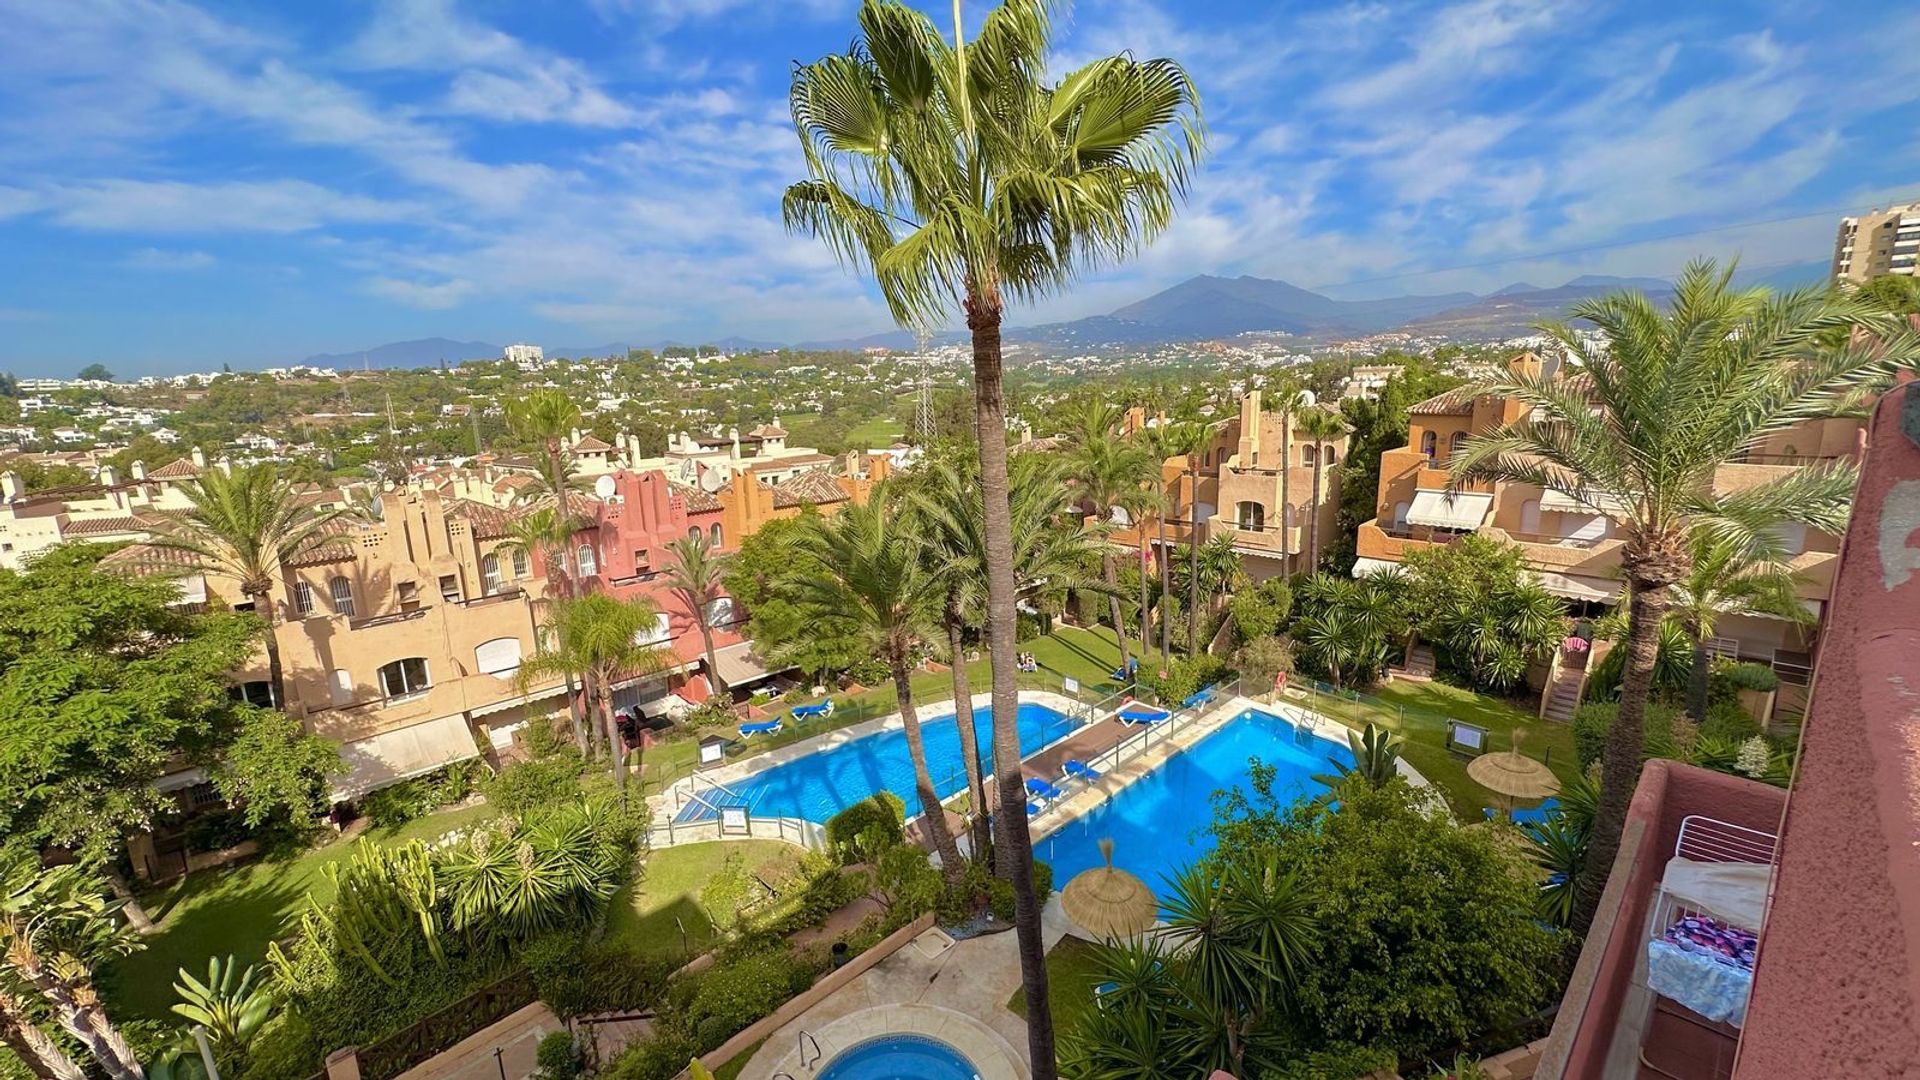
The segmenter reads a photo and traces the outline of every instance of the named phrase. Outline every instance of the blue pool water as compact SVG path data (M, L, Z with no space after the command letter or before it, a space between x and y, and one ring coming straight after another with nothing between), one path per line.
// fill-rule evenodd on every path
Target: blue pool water
M1283 800L1314 797L1326 789L1311 776L1334 772L1330 758L1350 766L1354 760L1348 747L1295 729L1281 714L1249 710L1114 795L1108 802L1036 843L1036 857L1051 864L1056 888L1062 887L1080 872L1103 864L1097 841L1105 837L1114 839L1114 865L1136 875L1164 900L1171 892L1168 879L1212 851L1213 793L1230 788L1251 795L1251 759L1276 768L1275 794Z
M912 1035L885 1036L859 1045L833 1060L819 1075L819 1080L978 1080L971 1062L947 1044L930 1038Z
M904 730L890 730L868 736L778 765L728 785L732 796L716 791L707 796L719 805L748 807L755 816L796 817L823 824L839 811L884 789L904 800L909 817L919 813L912 764ZM921 722L929 773L942 799L966 787L960 739L954 714L950 713ZM1029 756L1079 727L1079 722L1036 702L1018 706L1017 721L1022 757ZM973 713L983 768L991 774L992 711L984 706ZM681 813L680 820L689 821L714 816L712 808L691 802Z

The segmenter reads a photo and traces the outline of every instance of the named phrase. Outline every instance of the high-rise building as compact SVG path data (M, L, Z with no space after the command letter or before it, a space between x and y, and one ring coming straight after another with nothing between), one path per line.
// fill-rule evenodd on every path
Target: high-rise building
M1890 273L1915 274L1916 255L1920 253L1920 203L1893 206L1840 220L1831 270L1833 279L1859 284Z

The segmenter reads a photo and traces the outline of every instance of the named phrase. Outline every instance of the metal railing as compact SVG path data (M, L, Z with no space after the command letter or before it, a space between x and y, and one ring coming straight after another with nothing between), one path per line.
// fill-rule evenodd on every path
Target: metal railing
M1240 696L1242 689L1242 680L1236 679L1210 688L1208 699L1193 707L1182 705L1169 710L1172 714L1165 720L1146 724L1124 731L1112 746L1096 755L1089 764L1098 771L1105 772L1118 767L1172 738L1180 732Z

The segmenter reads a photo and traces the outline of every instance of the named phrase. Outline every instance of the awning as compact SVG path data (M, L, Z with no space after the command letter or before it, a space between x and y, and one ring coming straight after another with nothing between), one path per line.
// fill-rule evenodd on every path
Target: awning
M1618 516L1630 513L1631 507L1625 500L1608 492L1593 490L1588 492L1584 501L1570 492L1556 488L1545 488L1540 501L1540 510L1551 512L1596 514L1601 513Z
M694 704L676 693L670 693L638 703L635 707L641 716L652 717L663 716L677 718L685 715L694 708Z
M157 792L168 793L196 786L209 780L209 773L204 767L194 766L181 771L170 773L157 778L152 785Z
M523 694L514 695L489 703L473 706L469 710L470 715L476 718L501 712L540 700L563 694L566 686L562 683L542 689L535 689Z
M1460 531L1476 530L1484 522L1490 509L1493 496L1487 493L1458 492L1450 496L1445 491L1417 490L1406 518L1408 522L1417 525Z
M1361 578L1392 571L1398 568L1400 564L1392 561L1363 557L1356 559L1351 575L1355 578Z
M753 651L753 643L748 640L715 650L714 658L718 677L728 688L750 684L767 678L782 669L771 669L763 658Z
M341 756L348 769L334 780L334 800L341 801L354 798L379 788L430 772L456 762L479 756L480 752L463 716L455 714L379 734L342 745Z
M1616 581L1579 577L1551 572L1537 572L1541 586L1550 593L1577 600L1599 602L1617 602L1621 596L1621 584Z

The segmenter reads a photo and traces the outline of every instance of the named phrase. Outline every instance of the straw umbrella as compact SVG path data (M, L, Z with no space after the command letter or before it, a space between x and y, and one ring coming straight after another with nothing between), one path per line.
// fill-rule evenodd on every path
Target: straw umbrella
M1103 838L1099 843L1106 865L1082 872L1070 881L1061 894L1062 909L1074 923L1102 940L1134 937L1151 928L1158 919L1160 902L1137 877L1112 865L1113 840Z
M1546 765L1521 753L1520 747L1525 732L1515 728L1512 734L1512 749L1505 753L1487 754L1473 760L1468 766L1469 777L1484 787L1505 797L1509 816L1515 799L1542 799L1558 793L1560 783Z

